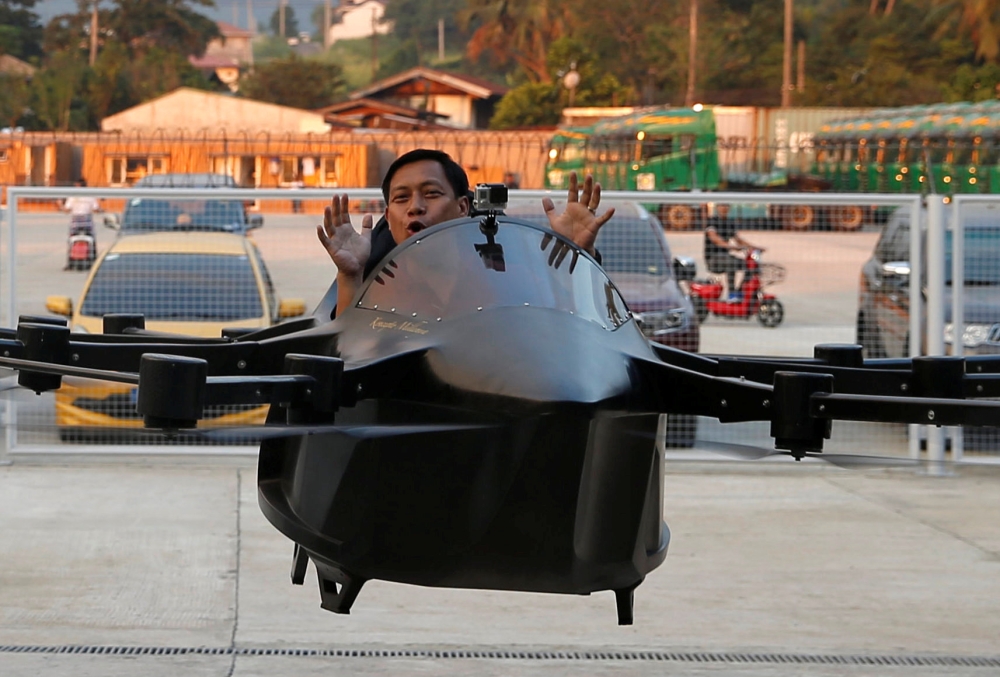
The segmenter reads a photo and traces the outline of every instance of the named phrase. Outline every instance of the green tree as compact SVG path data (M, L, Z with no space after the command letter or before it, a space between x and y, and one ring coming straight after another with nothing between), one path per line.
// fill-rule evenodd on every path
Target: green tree
M978 66L966 63L959 66L954 73L952 80L943 85L943 94L946 101L983 101L995 99L1000 93L1000 65L993 63L989 63Z
M31 99L31 91L28 83L22 76L0 74L0 90L3 94L0 98L0 126L11 127L17 126L19 121L28 109Z
M310 16L310 21L314 28L312 39L317 42L321 43L325 43L325 36L324 38L325 29L324 24L326 20L326 8L324 3L319 3L313 7ZM333 12L331 12L331 22L333 19Z
M868 5L860 2L841 8L831 8L816 16L822 26L809 48L810 79L805 92L798 97L796 103L804 105L859 106L888 106L936 102L941 100L943 84L949 82L960 65L975 60L972 43L940 38L936 25L928 21L931 6L929 0L917 0L907 3L897 3L890 16L870 14Z
M38 119L44 123L48 129L65 131L71 128L71 109L75 100L81 94L86 67L79 54L70 51L55 53L48 59L47 66L36 75L32 82L34 109Z
M641 104L663 103L665 91L682 91L686 83L688 52L688 2L677 3L651 2L647 0L617 0L613 3L597 0L580 0L574 19L573 36L586 44L596 59L622 82L630 86L637 94ZM711 30L715 20L707 25Z
M141 55L156 49L179 53L185 58L189 55L202 55L209 41L221 36L216 23L211 19L197 12L193 6L214 7L214 0L114 0L116 6L106 13L107 28L117 40L126 44L133 55Z
M423 63L429 60L422 55L431 55L436 59L439 31L438 24L440 19L444 21L445 44L466 44L469 33L460 26L459 16L468 4L466 0L387 0L383 22L392 24L394 34L403 42L411 41Z
M572 65L581 78L573 94L574 106L603 106L620 105L634 96L631 88L622 85L615 76L599 68L600 62L584 47L582 42L568 38L563 38L554 42L547 57L547 66L549 73L549 82L526 82L512 89L502 98L490 123L491 128L500 129L557 125L561 117L562 109L569 104L569 93L564 86L562 78Z
M530 82L552 82L552 75L547 66L546 58L549 48L555 40L569 34L573 19L570 4L556 0L468 0L468 8L460 14L461 26L465 28L478 25L469 40L467 51L470 58L477 60L484 54L490 54L496 63L502 65L513 62L520 66L524 74Z
M391 51L387 57L380 60L379 67L374 79L383 79L417 66L421 64L420 54L416 41L412 39L407 39L399 47Z
M935 8L928 17L928 21L940 27L937 32L938 36L950 34L970 38L975 46L976 57L990 63L996 63L1000 57L1000 4L995 0L935 0Z
M0 54L8 54L23 59L42 56L42 27L39 22L38 15L31 11L37 0L0 0Z
M273 12L269 20L269 26L272 34L279 37L294 37L298 35L299 31L297 18L293 6L285 5L285 30L284 35L280 35L280 7Z
M119 42L110 42L99 52L94 66L87 79L86 97L90 115L90 124L96 128L104 117L125 109L139 102L131 85L132 65L126 47Z
M344 83L341 66L335 64L303 59L293 54L288 58L276 60L257 66L254 72L241 83L240 92L248 98L303 109L316 109L333 103L342 92Z

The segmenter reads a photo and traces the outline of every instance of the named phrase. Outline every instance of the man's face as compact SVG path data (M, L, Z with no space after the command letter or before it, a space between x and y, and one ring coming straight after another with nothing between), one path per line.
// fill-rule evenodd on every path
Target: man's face
M468 215L469 204L467 196L456 197L440 163L432 160L422 160L399 167L391 179L386 216L392 236L397 244L424 229L449 220Z

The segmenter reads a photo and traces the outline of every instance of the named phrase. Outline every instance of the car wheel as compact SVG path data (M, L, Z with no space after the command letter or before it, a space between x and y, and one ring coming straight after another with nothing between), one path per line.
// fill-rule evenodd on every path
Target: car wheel
M693 415L669 415L665 433L665 446L668 448L690 448L694 446L697 428L697 417Z
M762 303L758 311L758 321L765 327L772 328L776 327L782 322L784 314L783 304L776 299L770 299Z
M864 314L859 314L856 327L856 343L862 346L864 356L868 358L882 358L886 357L885 351L880 338L877 334L875 329L869 325Z

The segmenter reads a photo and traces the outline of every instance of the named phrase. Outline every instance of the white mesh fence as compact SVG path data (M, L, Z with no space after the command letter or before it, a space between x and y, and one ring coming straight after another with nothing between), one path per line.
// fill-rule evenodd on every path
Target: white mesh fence
M65 314L74 331L100 332L103 313L143 313L149 330L219 337L222 328L262 327L316 307L336 272L314 230L322 218L318 210L331 191L297 191L313 208L304 213L287 210L289 191L237 189L72 189L12 188L0 236L0 318L4 327L14 327L19 315ZM890 252L893 243L903 246L908 235L899 231L902 212L920 210L918 195L743 193L645 193L605 192L605 205L616 205L620 228L640 227L627 221L639 214L651 215L645 226L665 233L672 256L694 259L700 285L686 309L698 331L679 346L709 354L812 356L816 343L863 343L869 356L909 355L909 277L901 264L909 262L908 248ZM140 436L131 388L104 383L67 384L57 395L4 396L8 451L123 450L122 443L151 441ZM944 213L968 214L980 226L963 237L967 298L953 307L965 308L964 329L943 331L946 339L962 334L966 352L989 352L1000 346L1000 266L1000 243L994 248L992 209L1000 210L1000 199L961 196ZM910 445L905 425L836 423L827 449L863 453L906 453ZM725 274L712 275L705 259L705 228L710 227L764 250L752 264L745 253L733 253L754 271L736 273L737 292L731 299ZM637 265L652 278L671 268L670 262L650 267L649 238L629 239L636 262L607 236L605 267L617 282ZM768 424L726 424L700 418L694 439L769 445ZM94 213L92 234L82 219L73 241L71 213L56 210L70 197L99 200L102 211ZM263 410L237 408L208 412L214 423L249 424L263 421ZM511 203L530 205L510 212L536 220L543 191L512 191ZM965 434L965 454L996 453L995 434ZM382 208L378 189L347 190L356 205L373 211ZM619 284L634 311L650 298L640 299ZM93 244L100 267L92 275L87 248ZM671 345L670 324L663 325L656 339Z

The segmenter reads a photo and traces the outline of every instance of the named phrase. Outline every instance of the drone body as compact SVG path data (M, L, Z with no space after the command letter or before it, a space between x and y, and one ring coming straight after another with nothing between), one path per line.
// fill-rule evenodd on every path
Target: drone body
M260 436L259 503L267 519L295 543L291 580L302 584L309 560L316 564L323 608L347 614L365 581L375 579L430 586L580 594L615 590L619 623L631 623L633 591L665 558L670 534L662 518L663 456L654 441L660 414L700 414L726 421L767 420L778 445L797 457L821 451L832 418L919 422L933 406L940 424L994 424L1000 404L965 401L968 391L985 397L1000 395L995 358L980 359L972 376L960 358L864 362L858 346L825 346L812 360L716 359L648 344L608 276L590 257L543 227L489 217L448 222L422 232L394 250L361 289L355 304L332 321L310 319L226 339L198 340L144 333L140 317L106 317L105 335L77 336L45 318L23 318L16 331L0 330L1 364L20 369L19 383L36 391L55 389L64 374L137 383L139 411L148 427L172 431L194 427L205 406L217 404L272 404L266 428L249 433Z

